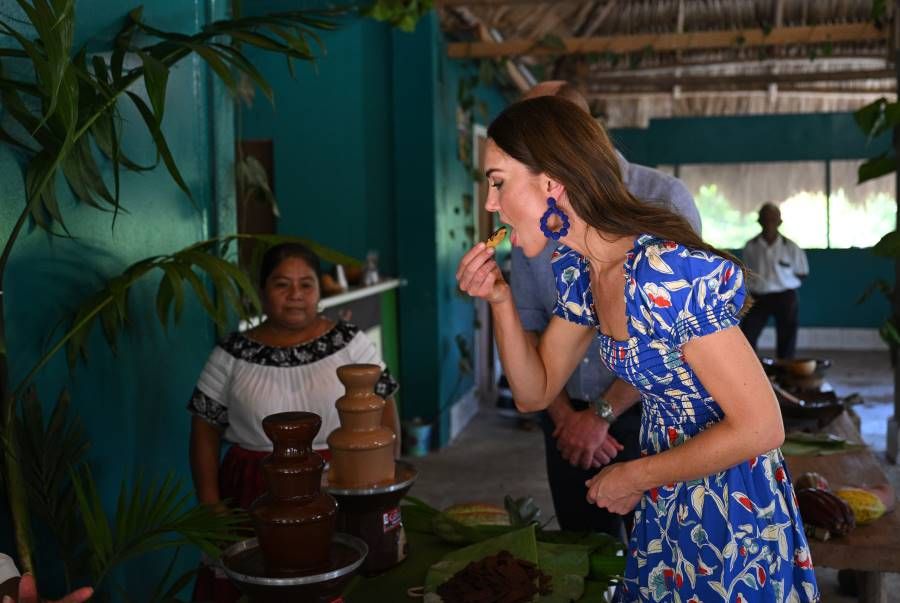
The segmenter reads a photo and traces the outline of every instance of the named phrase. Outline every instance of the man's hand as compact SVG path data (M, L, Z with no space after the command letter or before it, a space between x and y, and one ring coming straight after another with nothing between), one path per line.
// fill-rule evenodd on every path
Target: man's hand
M609 463L624 447L613 437L608 434L609 423L595 414L591 408L583 411L573 411L566 414L557 421L553 435L557 440L557 446L565 460L574 466L578 466L585 470L602 466Z
M40 603L45 600L40 598L33 575L26 573L21 577L18 587L18 603ZM49 603L81 603L88 600L93 594L93 589L89 587L83 587L69 594L57 601L46 602ZM2 603L12 603L12 599L6 595Z

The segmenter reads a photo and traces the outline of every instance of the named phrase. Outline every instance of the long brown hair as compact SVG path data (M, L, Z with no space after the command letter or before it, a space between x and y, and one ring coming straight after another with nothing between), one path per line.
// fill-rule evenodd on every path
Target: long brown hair
M502 112L489 126L487 134L506 154L524 165L534 174L545 173L565 186L569 202L576 214L590 226L604 233L620 236L647 234L679 243L689 248L706 251L728 258L743 268L741 262L728 253L717 249L703 241L684 218L665 207L643 202L630 193L624 184L617 156L606 132L592 117L570 101L552 96L543 96L516 102Z

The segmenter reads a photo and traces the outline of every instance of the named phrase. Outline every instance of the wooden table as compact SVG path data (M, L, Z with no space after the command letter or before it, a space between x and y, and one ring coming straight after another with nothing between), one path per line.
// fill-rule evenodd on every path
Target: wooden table
M822 542L810 539L811 553L814 565L839 569L851 569L861 571L864 578L860 586L859 601L867 603L883 603L887 601L886 594L882 581L884 572L900 572L900 507L895 507L891 512L869 525L857 527L846 536ZM825 476L833 490L843 487L855 487L890 483L879 462L869 449L828 455L814 456L787 456L786 460L791 474L795 478L803 473L813 471ZM823 430L853 442L862 443L859 432L847 414L843 413Z

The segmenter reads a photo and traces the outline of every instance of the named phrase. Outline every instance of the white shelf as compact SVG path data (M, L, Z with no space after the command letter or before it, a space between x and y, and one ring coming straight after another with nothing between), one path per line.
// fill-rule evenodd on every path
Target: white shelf
M330 308L400 287L405 286L408 282L404 279L388 279L371 286L358 288L336 295L322 298L319 305L322 310ZM258 325L264 320L265 316L261 315L246 321L240 321L238 329L241 333Z
M342 293L327 297L322 298L320 302L320 306L323 310L387 291L406 285L406 281L402 279L386 279L374 285L352 289Z

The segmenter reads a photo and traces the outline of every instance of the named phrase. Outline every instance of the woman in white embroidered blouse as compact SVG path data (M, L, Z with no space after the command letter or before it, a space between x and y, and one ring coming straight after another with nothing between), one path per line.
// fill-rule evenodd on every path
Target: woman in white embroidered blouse
M262 324L244 333L233 333L215 347L201 374L188 406L192 416L190 459L198 501L215 505L225 500L246 509L265 489L259 463L271 450L271 443L262 431L261 422L266 415L287 411L312 411L322 416L322 427L312 446L327 456L326 437L340 425L334 403L345 392L335 370L345 364L364 363L384 365L373 343L355 326L343 321L333 322L318 313L320 268L318 258L303 245L283 244L272 248L264 255L260 272L261 296L266 319ZM193 599L222 603L236 601L239 595L225 580L212 580L211 572L203 572L199 577ZM399 452L399 426L397 410L392 397L398 384L385 368L375 390L388 401L382 422L397 434L397 448ZM222 439L233 444L220 465L219 458Z

